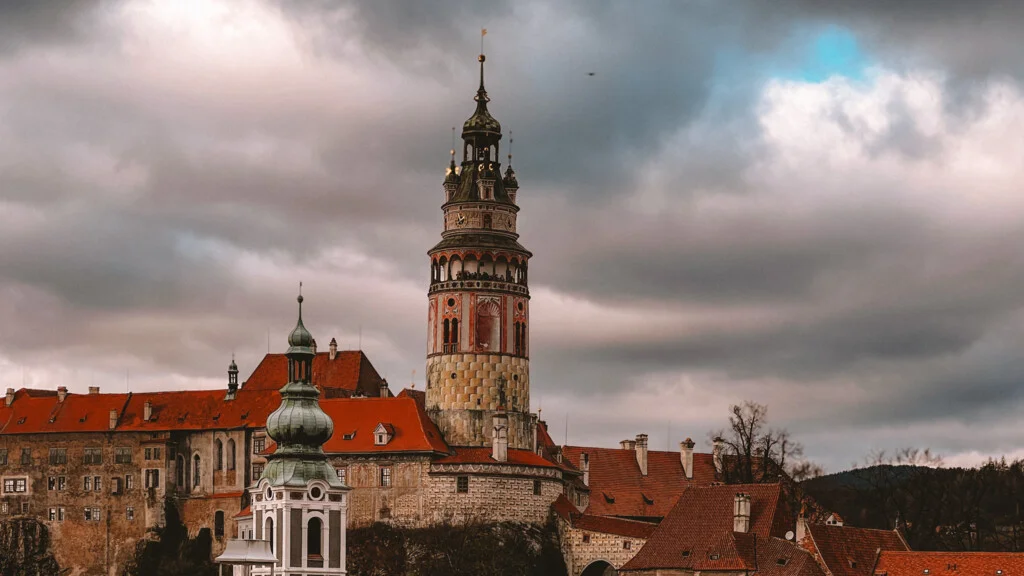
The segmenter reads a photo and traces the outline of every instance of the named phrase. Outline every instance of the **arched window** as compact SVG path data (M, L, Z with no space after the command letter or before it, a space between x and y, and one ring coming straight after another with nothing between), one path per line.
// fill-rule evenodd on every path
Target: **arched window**
M307 556L322 556L322 522L318 517L314 517L309 520L307 527Z
M215 512L215 517L214 536L221 539L224 535L225 524L224 519L224 512L220 510Z
M200 484L200 456L196 453L193 458L192 481L193 488L198 488Z
M223 470L223 461L224 457L223 450L223 444L219 439L215 441L215 470L219 471Z
M498 304L492 300L481 302L477 308L477 317L476 346L479 351L500 351L501 338L500 337L501 329L500 308Z
M187 487L186 482L186 463L184 457L179 454L176 460L176 484L180 490Z
M264 539L270 542L271 553L274 552L274 546L275 542L274 537L274 533L273 518L267 518L265 523L264 534Z
M236 470L236 454L235 443L233 439L229 439L227 445L227 459L226 466L227 470Z

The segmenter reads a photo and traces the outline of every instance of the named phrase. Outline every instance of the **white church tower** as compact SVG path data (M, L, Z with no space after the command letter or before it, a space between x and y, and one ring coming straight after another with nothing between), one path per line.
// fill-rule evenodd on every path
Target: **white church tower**
M313 338L302 323L301 307L303 298L299 295L299 322L288 338L289 347L287 351L289 382L281 389L282 405L267 418L267 433L276 443L276 451L268 457L268 463L261 478L251 487L254 536L255 540L268 540L276 563L272 573L279 576L346 575L346 530L348 489L338 478L321 447L333 434L333 423L318 404L319 391L311 384L311 369L314 356ZM271 575L271 566L254 566L250 573L255 576Z

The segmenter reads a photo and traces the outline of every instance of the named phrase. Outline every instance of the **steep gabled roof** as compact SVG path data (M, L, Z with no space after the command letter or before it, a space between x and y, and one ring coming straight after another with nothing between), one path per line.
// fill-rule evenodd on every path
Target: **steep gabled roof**
M447 454L449 450L436 426L412 397L401 396L385 398L337 398L320 400L320 406L334 423L334 434L324 445L324 451L330 454L377 453L388 452L418 452ZM391 441L384 445L376 445L374 441L374 431L381 422L388 422L392 436ZM267 447L267 452L272 452L275 446Z
M960 576L1012 576L1024 574L1024 553L994 552L942 552L882 551L874 570L874 575L899 576L918 576L930 574L934 576L953 574Z
M785 506L781 503L781 488L779 484L755 484L751 485L722 485L687 488L635 557L624 566L622 570L644 570L657 568L699 570L752 570L757 567L756 550L759 541L774 537L784 536L787 527ZM734 532L734 504L737 493L749 494L750 498L750 513L749 530L745 533Z
M317 353L312 363L312 384L322 392L324 398L345 397L353 395L358 391L367 396L378 396L382 379L362 351L338 351L335 359L331 360L328 352ZM288 361L285 354L267 354L249 377L242 385L242 390L278 390L288 382Z
M564 494L560 494L552 506L552 510L560 517L567 522L574 528L585 531L619 535L634 538L647 539L653 532L658 525L652 523L602 516L596 516L580 513Z
M563 458L578 468L581 455L587 453L589 458L589 486L591 493L590 502L586 512L593 515L641 518L660 518L666 516L685 489L690 486L711 485L716 479L713 459L711 454L693 453L694 471L692 479L686 479L679 452L658 451L648 450L648 475L642 475L636 459L636 451L630 449L565 446L563 450Z
M910 549L896 530L882 530L820 524L807 524L807 536L812 550L818 557L828 573L832 576L870 576L876 560L878 551L906 551Z

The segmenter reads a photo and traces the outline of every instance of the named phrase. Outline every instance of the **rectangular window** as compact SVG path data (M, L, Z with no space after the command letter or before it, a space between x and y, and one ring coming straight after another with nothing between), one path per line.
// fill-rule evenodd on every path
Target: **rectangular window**
M132 462L132 456L130 447L115 447L115 463L120 464L128 464Z
M5 514L5 515L9 513L9 506L8 504L5 500L4 502L0 502L0 514Z
M0 450L0 466L6 466L8 463L8 451L5 447Z
M252 464L252 480L255 481L261 478L264 469L264 465L260 464Z
M102 481L100 476L95 476L93 479L93 483L94 491L98 492L102 490Z
M23 448L21 452L21 456L20 461L21 465L31 465L32 463L31 449L27 448Z
M145 448L144 451L144 456L145 460L151 460L152 458L152 448Z
M49 448L49 465L62 465L67 463L67 452L66 448Z
M391 467L380 467L380 481L379 485L382 487L391 487Z
M347 484L347 468L343 467L340 467L336 469L337 476L339 480L343 484Z
M126 507L126 519L130 521L134 521L134 508L132 507Z
M162 451L161 447L154 447L153 450L153 459L156 460L161 460L162 458Z
M457 493L468 493L469 489L469 476L457 476Z
M16 478L14 479L4 479L4 493L25 493L27 490L27 478Z
M112 483L111 490L112 494L122 494L122 480L119 476L114 478L112 478Z
M27 502L22 502L21 507L21 511L23 515L27 515L29 512L29 502L25 501Z
M125 484L124 482L126 492L127 491L129 491L133 489L133 475L129 474L126 474L125 477Z
M83 479L83 490L87 492L92 490L92 478L89 476L85 476Z
M84 510L84 517L85 521L98 521L98 517L94 518L93 511L95 509L86 507Z
M541 495L542 486L540 480L534 480L533 485L533 491L534 495Z
M145 470L145 488L158 488L160 484L160 471L155 469L151 469L149 470Z
M57 517L57 509L53 507L50 507L48 513L48 518L50 522L56 521Z
M585 532L582 536L582 542L585 543L589 543L591 539L590 534Z
M58 522L63 522L65 518L65 511L64 507L58 507L58 516L57 518Z
M57 478L52 476L48 477L47 486L48 491L52 491L56 490L57 482Z
M627 540L623 541L623 549L626 550L630 550L631 548L631 541Z
M253 453L256 454L262 453L265 449L265 437L253 437Z
M59 476L58 479L57 484L57 488L60 492L66 489L66 477L64 476Z
M95 465L102 464L102 449L93 447L94 448L85 448L83 455L83 464L88 465Z

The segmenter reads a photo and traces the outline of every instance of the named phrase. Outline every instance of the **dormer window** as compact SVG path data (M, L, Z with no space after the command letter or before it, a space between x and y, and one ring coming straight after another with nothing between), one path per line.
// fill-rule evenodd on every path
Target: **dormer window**
M394 437L394 427L388 423L379 423L374 430L374 443L378 446L383 446L388 444Z

